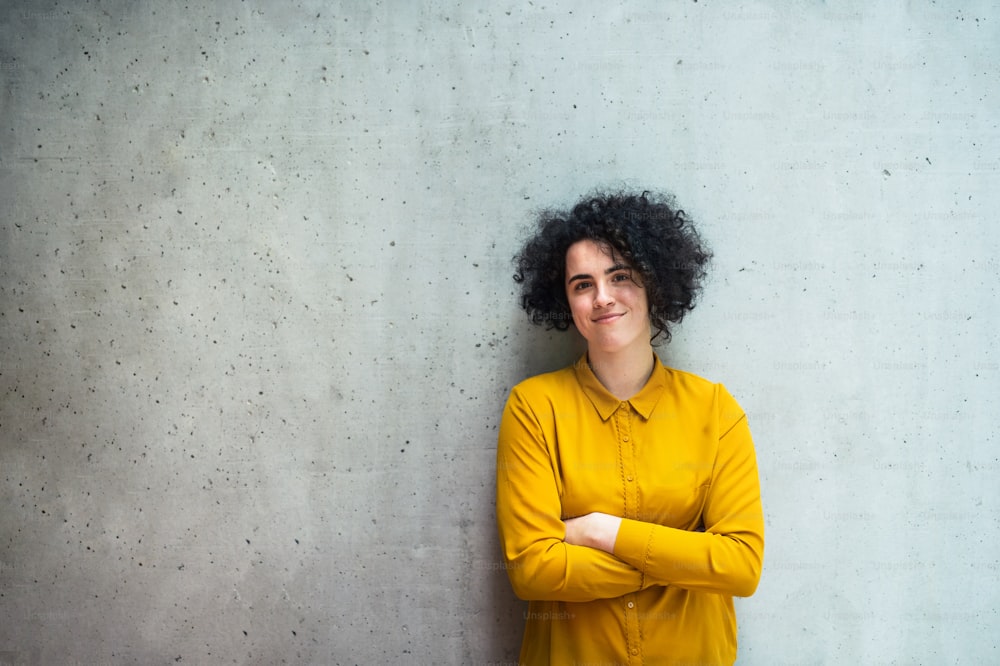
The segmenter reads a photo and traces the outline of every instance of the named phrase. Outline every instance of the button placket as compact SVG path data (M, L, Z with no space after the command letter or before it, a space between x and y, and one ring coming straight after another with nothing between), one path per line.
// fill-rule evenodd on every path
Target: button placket
M636 480L637 474L633 433L631 432L632 410L630 403L622 401L616 414L619 438L619 450L621 455L623 476L625 483L625 518L635 519L639 516L638 507L638 490Z
M619 439L618 446L621 459L625 499L624 518L636 519L639 515L637 474L633 436L631 429L632 417L632 409L630 403L622 402L615 414ZM628 647L629 662L633 663L633 657L638 657L640 653L639 645L640 635L637 611L637 595L633 593L623 596L626 637Z

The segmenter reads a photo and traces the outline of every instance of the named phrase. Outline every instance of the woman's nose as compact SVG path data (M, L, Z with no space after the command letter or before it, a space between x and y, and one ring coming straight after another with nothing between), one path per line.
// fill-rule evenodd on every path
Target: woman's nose
M595 308L602 308L607 307L614 303L614 299L611 294L606 284L601 283L597 285L595 293L594 304Z

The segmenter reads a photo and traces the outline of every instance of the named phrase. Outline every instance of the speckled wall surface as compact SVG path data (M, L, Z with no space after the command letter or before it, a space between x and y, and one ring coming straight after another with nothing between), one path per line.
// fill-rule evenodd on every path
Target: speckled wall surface
M742 664L996 663L1000 592L997 334L1000 178L1000 12L990 3L771 3L636 2L623 9L600 3L320 2L5 2L0 10L0 391L0 664L316 663L490 664L515 662L525 606L513 597L500 561L493 517L493 456L499 411L513 382L570 361L580 349L574 338L530 330L516 307L509 259L534 208L565 203L597 184L670 188L701 226L717 254L702 304L661 352L667 362L725 383L747 409L757 442L768 527L766 565L758 594L739 603Z

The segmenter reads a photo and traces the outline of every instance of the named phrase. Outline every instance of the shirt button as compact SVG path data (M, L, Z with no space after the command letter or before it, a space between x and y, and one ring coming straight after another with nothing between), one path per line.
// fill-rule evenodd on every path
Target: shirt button
M634 608L634 603L630 601L630 602L627 603L627 607L630 609Z
M626 479L628 482L632 482L633 480L633 476L629 475L626 478Z
M634 648L636 647L632 648L631 653L634 656L638 655L639 651L638 648Z

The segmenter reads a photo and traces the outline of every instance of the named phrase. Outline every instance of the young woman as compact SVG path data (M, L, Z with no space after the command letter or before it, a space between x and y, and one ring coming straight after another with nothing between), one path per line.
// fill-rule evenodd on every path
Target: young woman
M520 659L522 664L732 664L737 655L734 596L750 596L757 588L763 557L763 520L754 447L744 412L722 385L663 365L652 350L654 338L670 339L670 328L692 309L710 255L686 215L664 196L625 193L587 198L568 211L549 211L541 216L536 230L515 259L523 306L533 322L566 331L571 322L587 342L587 353L570 367L527 379L512 389L501 420L497 456L497 520L508 574L517 596L530 601Z

